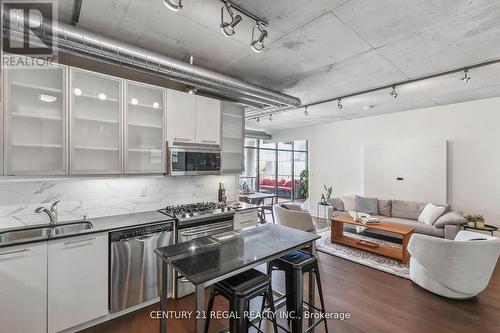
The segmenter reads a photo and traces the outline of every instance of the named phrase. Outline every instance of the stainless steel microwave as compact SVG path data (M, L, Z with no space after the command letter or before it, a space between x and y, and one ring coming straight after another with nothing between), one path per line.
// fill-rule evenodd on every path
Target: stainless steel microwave
M169 147L168 160L168 174L172 176L193 175L217 175L221 173L221 152L219 148L186 146L175 146L170 148Z

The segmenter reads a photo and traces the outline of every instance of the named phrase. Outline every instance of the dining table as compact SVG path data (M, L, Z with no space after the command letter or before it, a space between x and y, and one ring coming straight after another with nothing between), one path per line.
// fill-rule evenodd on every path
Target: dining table
M239 193L239 201L250 203L259 206L258 217L260 223L266 223L265 210L272 210L273 205L278 202L278 198L277 194L273 193L261 192L253 192L249 193ZM266 198L271 200L271 204L266 207L265 203ZM273 221L274 223L274 216Z
M155 251L162 261L162 278L159 282L160 294L160 313L168 313L168 288L172 277L168 274L169 266L180 273L195 286L195 313L196 317L193 332L200 333L204 332L205 318L205 288L225 279L264 264L296 250L307 246L311 253L315 253L315 241L321 237L313 233L306 232L275 224L263 224L237 231L231 231L215 235L198 238L193 240L156 249ZM310 306L314 307L315 301L315 280L310 272L308 286L309 292L308 302ZM161 315L160 320L160 333L167 333L167 316ZM309 326L313 324L313 319L309 317Z

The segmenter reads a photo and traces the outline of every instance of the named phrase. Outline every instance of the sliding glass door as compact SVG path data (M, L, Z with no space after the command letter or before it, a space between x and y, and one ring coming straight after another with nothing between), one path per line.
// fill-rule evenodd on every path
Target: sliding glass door
M245 141L245 170L240 177L240 188L255 191L270 193L276 193L280 199L285 201L302 200L307 197L307 180L300 177L307 173L308 156L307 145L307 141L274 142L265 140L260 140L247 138Z

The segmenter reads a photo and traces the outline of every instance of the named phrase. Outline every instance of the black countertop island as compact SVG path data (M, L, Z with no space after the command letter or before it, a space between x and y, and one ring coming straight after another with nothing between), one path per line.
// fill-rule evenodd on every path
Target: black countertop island
M235 232L229 232L197 239L187 242L156 249L156 253L163 259L163 271L166 272L168 264L196 286L196 310L201 314L204 310L204 293L205 287L222 280L275 259L304 246L309 245L314 252L314 242L321 236L279 225L271 224L265 224ZM196 319L196 332L203 332L204 326L204 319ZM166 311L167 294L162 294L161 304L162 311ZM167 329L166 319L162 315L161 332L166 333ZM314 279L310 279L310 295L314 295ZM162 290L166 291L169 281L164 276ZM312 305L314 300L310 299Z

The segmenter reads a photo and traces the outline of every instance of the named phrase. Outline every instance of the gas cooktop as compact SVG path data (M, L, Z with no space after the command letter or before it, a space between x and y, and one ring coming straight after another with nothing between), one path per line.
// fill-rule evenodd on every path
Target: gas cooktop
M227 215L234 215L235 211L230 208L224 203L204 202L191 204L181 205L176 205L168 206L164 209L160 209L159 212L175 218L180 222L193 220L196 219L207 219L205 220L215 219Z

